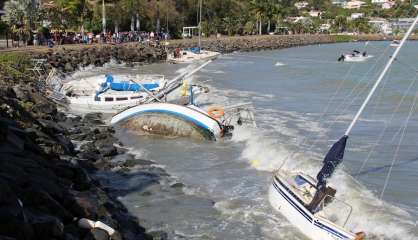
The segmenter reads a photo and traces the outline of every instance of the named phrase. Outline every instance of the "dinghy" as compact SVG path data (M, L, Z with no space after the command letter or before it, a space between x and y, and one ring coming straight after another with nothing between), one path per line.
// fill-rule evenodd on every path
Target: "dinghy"
M338 61L353 62L363 62L373 57L372 55L368 55L366 51L365 51L362 53L356 50L352 50L354 51L351 53L346 54L342 54L338 59Z
M334 240L339 239L362 240L366 235L362 232L354 233L345 226L351 214L351 206L335 198L336 190L327 185L327 181L332 175L336 168L343 160L346 143L349 135L354 126L388 70L408 37L414 28L418 20L418 15L400 43L400 45L395 51L380 74L371 90L342 137L331 147L324 159L322 168L317 174L316 179L306 174L297 172L295 173L289 172L279 169L274 175L272 183L269 189L269 201L274 209L279 212L285 217L307 237L314 240ZM332 215L341 212L344 208L348 209L347 216L343 221L333 218ZM334 203L340 203L340 207L335 207Z

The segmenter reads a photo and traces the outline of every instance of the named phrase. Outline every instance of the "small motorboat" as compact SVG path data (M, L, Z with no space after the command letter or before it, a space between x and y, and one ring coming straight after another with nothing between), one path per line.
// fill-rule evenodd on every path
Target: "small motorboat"
M353 52L346 54L342 54L338 59L338 61L347 62L363 62L373 57L372 55L368 55L366 51L365 51L361 53L357 50L353 50Z
M397 40L393 40L390 44L391 47L398 47L400 44L401 43Z
M199 47L195 47L193 48L185 49L181 50L180 48L176 48L173 53L167 55L167 61L174 63L190 63L196 61L205 60L209 60L217 58L220 54L219 52L204 50Z

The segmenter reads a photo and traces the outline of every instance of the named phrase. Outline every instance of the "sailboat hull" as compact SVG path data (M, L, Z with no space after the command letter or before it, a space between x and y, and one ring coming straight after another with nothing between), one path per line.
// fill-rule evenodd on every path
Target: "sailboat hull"
M113 125L120 123L129 129L136 131L139 133L144 133L174 137L184 137L201 138L211 140L215 140L222 137L222 126L217 120L212 118L205 112L199 108L194 106L187 106L165 103L151 103L130 108L117 114L112 118L111 123Z
M335 240L344 239L357 240L356 235L345 230L331 223L318 218L314 215L302 204L294 196L286 185L276 175L269 189L269 199L270 203L275 210L279 212L285 217L305 235L312 240Z

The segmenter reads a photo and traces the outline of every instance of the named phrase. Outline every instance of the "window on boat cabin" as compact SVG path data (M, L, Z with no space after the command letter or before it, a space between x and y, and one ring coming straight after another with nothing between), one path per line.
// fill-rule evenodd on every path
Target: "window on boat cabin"
M143 98L143 96L134 96L129 99L136 99Z
M120 97L115 99L117 100L115 101L119 101L128 100L128 97Z
M105 97L105 101L112 101L115 99L112 97Z

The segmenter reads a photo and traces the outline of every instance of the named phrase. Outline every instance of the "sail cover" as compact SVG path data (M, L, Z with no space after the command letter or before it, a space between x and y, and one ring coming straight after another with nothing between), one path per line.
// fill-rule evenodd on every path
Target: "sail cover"
M322 168L319 172L317 176L318 183L318 187L322 186L326 183L326 179L330 177L333 173L336 167L342 162L346 145L346 143L348 136L345 135L342 137L335 143L333 145L328 152L324 159Z

